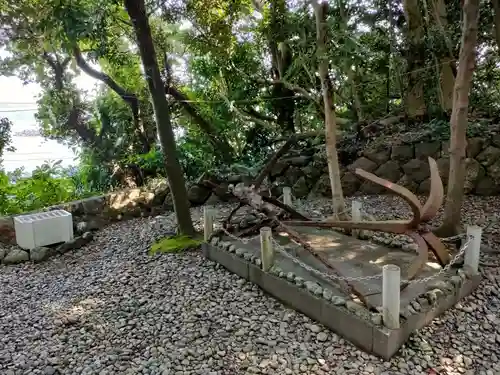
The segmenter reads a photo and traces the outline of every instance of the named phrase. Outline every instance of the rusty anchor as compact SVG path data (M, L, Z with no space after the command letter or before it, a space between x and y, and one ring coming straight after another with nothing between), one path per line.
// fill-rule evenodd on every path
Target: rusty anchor
M303 226L328 228L361 229L408 235L416 242L418 255L407 270L406 279L411 280L417 275L427 262L430 249L442 267L449 263L450 257L445 246L437 236L433 234L428 224L436 215L443 202L444 196L444 189L436 161L429 156L428 160L430 169L430 193L423 207L415 195L406 188L361 169L356 169L355 174L364 179L374 183L402 198L410 207L414 216L409 220L363 221L334 221L330 220L324 221L285 221L284 224L290 226Z

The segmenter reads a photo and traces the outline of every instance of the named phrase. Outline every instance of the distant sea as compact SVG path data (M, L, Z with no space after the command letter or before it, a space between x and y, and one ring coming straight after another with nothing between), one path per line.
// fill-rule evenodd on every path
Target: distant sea
M13 124L12 135L13 142L12 145L16 148L16 152L6 152L3 156L3 168L7 171L11 171L24 166L25 172L30 173L37 167L48 161L53 161L62 160L61 165L65 167L77 165L76 155L70 148L53 140L47 140L43 137L39 135L38 126L34 117L36 110L31 106L14 105L6 107L0 106L0 117L8 117Z

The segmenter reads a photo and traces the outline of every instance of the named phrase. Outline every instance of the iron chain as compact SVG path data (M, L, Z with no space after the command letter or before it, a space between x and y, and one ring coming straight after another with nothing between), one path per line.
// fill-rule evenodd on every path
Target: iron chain
M373 275L369 276L351 277L338 276L333 274L328 274L310 266L291 254L273 238L271 238L275 249L281 254L308 271L328 279L335 281L344 281L348 282L357 281L363 282L369 280L382 279L382 274ZM468 236L468 240L460 249L450 262L443 267L437 273L430 276L418 279L406 280L401 280L401 282L410 284L423 283L433 280L448 272L453 265L457 264L461 257L464 255L465 251L473 239L473 236ZM249 238L240 238L232 234L225 229L221 228L222 231L231 238L244 244L248 244L254 240L260 238L260 235ZM463 237L464 233L454 237Z

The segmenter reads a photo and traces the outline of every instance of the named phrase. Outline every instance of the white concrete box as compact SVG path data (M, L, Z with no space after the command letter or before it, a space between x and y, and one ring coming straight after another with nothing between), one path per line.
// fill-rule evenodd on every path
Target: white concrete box
M17 244L24 249L32 249L36 247L49 245L57 243L69 241L73 239L73 225L72 214L64 210L54 210L45 212L23 215L18 216L14 218L14 225Z

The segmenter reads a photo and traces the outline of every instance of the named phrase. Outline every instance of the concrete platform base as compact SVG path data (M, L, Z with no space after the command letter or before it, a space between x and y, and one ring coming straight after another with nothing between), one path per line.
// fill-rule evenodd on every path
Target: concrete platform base
M385 359L390 359L408 339L413 332L426 325L436 317L473 291L480 284L480 276L468 276L460 269L455 269L441 278L425 283L418 283L409 288L405 298L402 293L400 329L390 330L383 326L380 312L368 310L350 297L343 294L335 283L305 269L276 253L275 266L268 272L261 271L258 240L245 245L226 237L224 238L213 238L210 244L203 244L203 252L206 257L220 264L230 271L254 283L269 294L298 311L319 322L365 351L372 353ZM364 245L358 248L365 253L373 253L379 258L382 247L348 237L350 244L355 240ZM366 286L366 295L371 297L377 306L377 310L381 311L376 301L380 300L380 291L375 280L373 286ZM346 242L345 236L333 231L328 231L327 237L333 235L339 238L341 244ZM350 256L345 266L356 257ZM362 266L358 272L364 274ZM385 249L388 253L395 250Z

